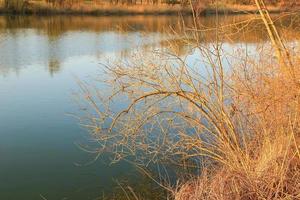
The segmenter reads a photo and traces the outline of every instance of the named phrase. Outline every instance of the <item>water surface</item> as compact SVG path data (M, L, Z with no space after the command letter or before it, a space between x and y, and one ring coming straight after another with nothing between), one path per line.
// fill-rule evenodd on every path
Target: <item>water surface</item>
M78 113L78 107L71 95L78 90L77 79L88 80L92 76L103 77L101 63L116 59L126 59L133 50L140 49L146 52L156 48L163 47L165 38L170 38L170 27L174 29L178 28L178 17L76 17L59 16L53 17L34 17L0 16L0 199L11 200L26 199L35 200L44 197L48 199L94 199L111 190L116 184L114 180L123 178L134 179L137 173L131 165L123 162L116 165L109 165L109 159L100 159L86 166L95 156L81 150L76 144L88 142L90 138L85 129L79 126L76 118L72 117L67 113ZM245 44L254 47L266 41L267 37L258 29L247 30L253 34L239 34L226 42L228 50ZM214 17L201 18L203 24L212 26L216 21ZM221 23L229 23L240 19L236 17L228 17L224 16ZM203 42L211 41L214 35L210 33L203 33ZM177 44L179 53L186 54L187 50L183 45Z

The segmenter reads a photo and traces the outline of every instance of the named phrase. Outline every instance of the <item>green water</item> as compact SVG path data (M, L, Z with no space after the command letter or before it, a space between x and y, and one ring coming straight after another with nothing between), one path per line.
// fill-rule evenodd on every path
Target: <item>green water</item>
M78 144L89 144L90 137L85 130L79 126L77 119L69 115L69 113L78 113L79 109L72 95L78 91L78 85L75 79L88 80L93 75L103 76L100 63L119 58L125 58L127 53L141 46L155 46L163 34L158 25L160 21L155 18L138 18L134 19L79 17L44 17L40 18L28 17L14 17L0 16L0 23L0 162L0 199L9 200L26 199L30 200L39 199L43 196L49 200L54 199L94 199L106 193L116 186L116 180L135 176L136 172L131 165L124 163L110 165L109 159L101 159L87 165L95 156L78 148ZM166 18L163 26L177 19ZM121 30L120 24L128 30ZM152 30L148 31L149 26Z
M32 200L45 198L49 200L66 199L94 199L112 191L112 188L116 187L116 181L125 179L135 181L139 175L132 165L124 162L111 166L108 158L104 158L88 164L96 156L79 149L77 144L88 144L91 139L85 129L79 126L78 121L69 113L79 113L79 109L73 98L73 94L78 91L78 85L75 79L88 80L92 76L103 77L101 63L116 59L126 59L130 53L138 48L148 51L152 49L162 47L164 39L170 37L168 26L176 29L179 18L175 17L73 17L62 16L52 17L26 17L0 16L0 200L17 200L21 199ZM254 47L267 39L258 30L252 30L251 35L241 35L228 42L227 49L244 44ZM215 17L200 19L206 24L215 24ZM178 51L184 54L188 53L183 46L179 45ZM223 22L235 20L235 17L223 17ZM209 40L212 36L208 34L203 37Z

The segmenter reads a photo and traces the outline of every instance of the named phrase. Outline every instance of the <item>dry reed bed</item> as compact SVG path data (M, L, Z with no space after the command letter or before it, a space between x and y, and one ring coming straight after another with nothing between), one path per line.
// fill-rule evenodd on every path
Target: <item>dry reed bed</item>
M178 15L178 13L185 15L192 15L191 7L188 5L188 1L184 5L168 3L162 3L156 4L152 3L136 4L123 4L119 3L117 4L111 3L104 1L99 3L91 2L76 2L72 4L67 3L66 5L58 5L54 6L50 4L43 1L29 1L29 4L24 4L19 0L11 0L16 2L9 7L11 8L5 8L4 1L0 2L0 12L3 13L36 14L63 14L84 15L82 14L91 15ZM255 13L258 11L256 7L252 5L244 5L229 3L222 3L222 1L216 10L216 4L205 3L205 6L201 6L201 10L196 10L204 14L215 14L217 10L218 13L223 14L244 14ZM269 6L269 12L278 13L283 10L278 6Z
M234 81L233 87L236 92L235 109L239 112L243 112L249 123L248 129L251 129L251 137L247 142L247 148L243 148L241 152L231 152L239 155L239 160L235 159L230 159L230 165L224 165L214 168L205 169L201 176L189 181L181 186L175 193L175 200L223 199L225 200L236 199L300 199L300 160L299 147L300 149L299 120L300 102L299 95L300 89L299 82L294 82L292 77L289 73L283 72L278 72L274 66L267 67L265 64L261 66L251 66L250 72L244 68L233 75ZM228 152L223 152L226 156L235 157ZM300 77L299 72L296 76L298 81Z
M175 200L220 199L228 200L233 199L300 199L300 131L299 127L300 101L300 74L298 68L300 61L299 53L298 49L290 49L286 47L273 24L266 21L270 19L267 13L261 15L265 21L274 49L277 58L277 62L269 57L275 53L265 50L259 52L260 56L252 59L245 54L242 57L240 64L235 64L229 79L232 91L231 96L232 115L229 119L232 123L238 135L242 136L239 142L239 147L235 150L222 148L223 158L230 161L213 167L207 168L199 177L189 181L181 186L175 193ZM235 144L231 140L224 143L230 145Z

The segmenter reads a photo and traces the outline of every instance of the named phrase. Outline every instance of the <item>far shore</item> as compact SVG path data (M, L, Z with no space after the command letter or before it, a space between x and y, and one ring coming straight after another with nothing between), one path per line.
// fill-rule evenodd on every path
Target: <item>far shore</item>
M128 15L126 16L135 15L192 15L193 13L190 7L188 6L184 8L179 5L116 5L94 6L86 6L67 8L57 8L46 6L34 6L20 10L11 10L0 7L0 14L3 15L79 15L102 16L121 16ZM258 13L257 7L253 6L227 5L228 6L216 9L215 7L208 7L202 10L196 15L212 15L217 13L220 14L237 15ZM283 10L278 7L272 6L274 7L269 7L269 13L280 13L288 10Z

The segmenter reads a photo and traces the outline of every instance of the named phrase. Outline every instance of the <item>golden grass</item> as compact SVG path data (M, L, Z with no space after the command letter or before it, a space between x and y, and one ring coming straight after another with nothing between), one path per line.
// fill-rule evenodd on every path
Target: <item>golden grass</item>
M230 165L209 166L200 176L188 181L179 187L175 192L175 200L182 200L219 199L223 200L240 199L244 200L269 199L300 199L300 131L299 127L300 121L299 117L300 111L300 72L295 70L278 68L277 64L271 65L254 62L246 69L243 65L232 74L233 88L235 91L234 99L236 112L243 113L249 123L247 128L251 134L250 139L247 141L239 155L239 160L233 158L237 155L231 155L239 152L223 152L225 157L230 158ZM295 56L294 65L299 66L299 60Z
M0 1L0 11L3 13L8 13L12 12L34 14L76 14L99 15L159 15L163 14L168 15L177 15L178 13L185 14L192 14L190 6L182 6L179 4L173 4L175 5L167 4L118 4L114 5L107 2L95 3L90 2L88 3L86 2L76 3L72 5L64 6L53 6L43 1L30 1L29 5L25 7L19 6L13 10L9 10L4 8L4 3ZM257 12L256 6L250 5L224 4L218 8L218 13L235 14L242 14L253 13ZM202 14L212 14L216 12L216 8L215 5L207 5L202 12ZM276 13L280 12L280 8L275 6L270 6L269 12Z
M146 14L144 15L150 14L154 15L165 14L176 14L176 15L180 12L184 14L186 13L190 13L190 9L181 7L180 5L169 5L165 4L155 5L151 4L147 5L122 5L120 4L114 5L107 3L98 4L90 3L82 3L76 4L69 6L62 6L64 7L55 6L55 7L47 3L43 2L37 2L33 1L23 10L14 10L14 12L21 12L37 14L76 14L99 15L137 15ZM10 10L6 10L2 5L2 12L11 12Z
M50 5L45 4L43 5L39 5L41 10L49 10L51 13L51 9L54 13L73 13L100 14L136 14L134 15L141 14L162 14L160 13L172 14L172 13L176 14L181 11L185 11L179 6L174 6L162 5L158 6L152 5L114 5L108 4L98 5L94 5L84 4L72 6L71 8L52 8L48 6Z

